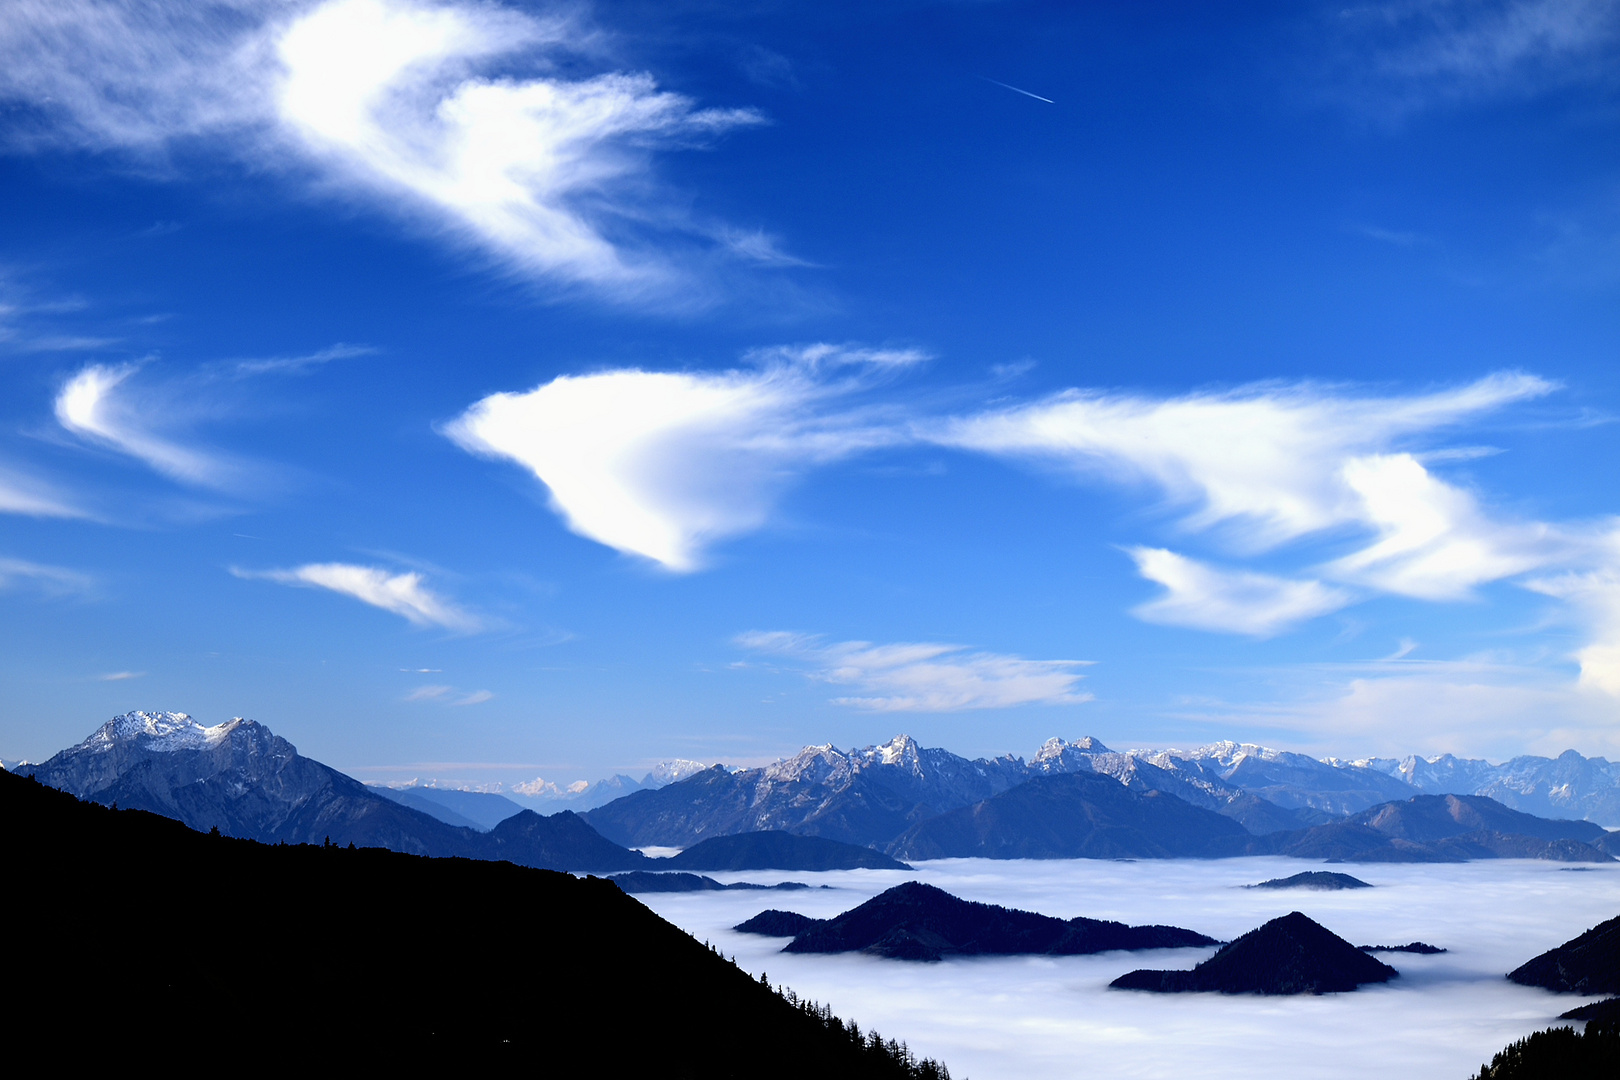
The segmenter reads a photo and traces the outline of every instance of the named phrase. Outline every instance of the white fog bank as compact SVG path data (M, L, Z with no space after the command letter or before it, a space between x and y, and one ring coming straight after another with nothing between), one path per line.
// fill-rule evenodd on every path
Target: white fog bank
M1324 866L1290 859L1254 858L1213 861L1035 861L945 860L918 864L918 872L715 873L721 881L799 881L836 888L794 893L721 892L638 896L659 914L771 979L947 1064L956 1080L1168 1078L1466 1079L1505 1044L1553 1022L1558 1013L1596 998L1553 994L1510 984L1504 972L1620 912L1620 864L1575 871L1537 860L1494 860L1455 865L1333 865L1378 887L1340 892L1245 890L1238 886ZM829 917L913 876L968 899L1051 914L1179 925L1227 940L1291 910L1302 911L1355 944L1402 944L1417 939L1451 950L1444 955L1379 954L1403 974L1387 986L1316 997L1159 995L1107 990L1110 980L1136 967L1190 967L1214 950L1180 950L1081 957L978 958L919 964L857 956L799 956L779 953L786 940L734 933L728 928L769 906Z

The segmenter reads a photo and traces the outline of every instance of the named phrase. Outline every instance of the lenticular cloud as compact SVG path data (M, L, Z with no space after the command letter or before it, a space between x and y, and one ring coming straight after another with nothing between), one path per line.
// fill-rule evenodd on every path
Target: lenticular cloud
M815 374L828 357L812 348L797 362L776 363L762 370L715 373L664 373L622 369L588 376L563 376L525 393L498 393L481 400L447 428L447 434L469 452L514 461L531 471L549 489L551 505L573 532L680 573L699 569L707 544L762 527L780 490L804 468L896 439L891 429L864 423L856 411L825 413L821 403L850 387L825 384ZM867 365L891 363L891 354L854 353L849 362Z

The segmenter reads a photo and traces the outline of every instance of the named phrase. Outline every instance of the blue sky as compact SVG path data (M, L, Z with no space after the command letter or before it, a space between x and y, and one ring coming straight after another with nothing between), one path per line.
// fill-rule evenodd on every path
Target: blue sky
M761 762L815 741L865 745L901 731L966 754L1028 752L1053 733L1134 747L1243 739L1334 755L1620 751L1620 378L1620 7L1586 0L1362 5L682 4L525 5L354 0L196 4L13 0L0 15L0 671L7 693L0 752L40 759L130 707L252 717L362 779L567 780L642 769L662 757Z

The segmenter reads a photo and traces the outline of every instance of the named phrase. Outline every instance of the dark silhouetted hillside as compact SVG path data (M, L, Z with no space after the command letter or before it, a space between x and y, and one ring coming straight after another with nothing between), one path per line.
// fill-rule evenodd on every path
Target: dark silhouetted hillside
M888 850L897 858L916 860L956 857L1035 858L1205 857L1238 851L1252 836L1238 822L1160 791L1136 792L1099 773L1077 773L1037 778L977 803L928 820L902 834Z
M1609 1023L1588 1023L1584 1033L1578 1033L1569 1027L1552 1028L1535 1033L1514 1043L1495 1055L1491 1063L1482 1067L1472 1080L1557 1080L1620 1075L1620 1025Z
M1216 941L1193 931L1163 926L1131 927L1121 923L1083 918L1067 920L963 900L935 887L907 881L834 918L808 924L783 951L799 953L831 953L862 951L894 959L935 961L947 955L1084 954L1118 950L1207 946Z
M465 853L472 857L510 861L519 865L544 869L592 872L607 872L644 869L655 861L611 842L594 830L583 817L570 811L544 816L525 810L500 822L491 830L468 844Z
M498 862L423 858L376 849L273 845L194 832L167 817L94 805L21 777L0 773L0 840L7 857L6 907L15 933L8 947L7 1029L14 1055L26 1043L80 1069L172 1062L236 1071L428 1068L533 1067L537 1061L614 1062L679 1077L754 1077L767 1059L771 1075L824 1079L837 1076L928 1078L940 1070L916 1065L900 1047L859 1034L825 1012L772 991L605 880L585 879Z
M800 836L778 830L713 837L703 841L666 861L670 869L713 871L769 869L799 871L820 871L864 868L910 870L910 866L872 849L814 836Z
M1231 942L1210 958L1189 971L1137 969L1113 981L1111 988L1160 992L1208 992L1280 995L1350 991L1365 983L1384 982L1399 975L1395 969L1376 960L1301 913L1295 912L1271 921Z
M1620 993L1620 916L1606 921L1558 947L1535 957L1507 975L1509 979L1520 984L1541 987L1553 991L1585 994Z

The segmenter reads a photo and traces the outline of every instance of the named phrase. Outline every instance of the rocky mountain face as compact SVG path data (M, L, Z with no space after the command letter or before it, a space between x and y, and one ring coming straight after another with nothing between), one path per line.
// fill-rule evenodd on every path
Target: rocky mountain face
M1022 760L1015 757L969 760L940 749L924 748L904 734L885 744L844 752L830 745L807 747L795 756L762 768L730 772L721 765L655 791L640 791L586 814L590 823L605 836L627 846L688 846L713 835L780 830L868 846L880 846L911 825L1017 785L1030 775Z
M471 833L380 796L348 776L297 753L293 745L252 720L239 719L204 728L186 714L133 712L115 717L82 742L41 763L18 770L49 785L101 804L148 811L179 820L195 829L266 842L320 843L329 837L333 842L430 855L464 854Z
M1136 792L1101 774L1072 773L1037 778L973 805L963 807L918 824L897 838L887 849L894 857L910 860L961 857L998 858L1143 858L1210 857L1237 853L1253 836L1234 820L1161 791Z

